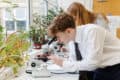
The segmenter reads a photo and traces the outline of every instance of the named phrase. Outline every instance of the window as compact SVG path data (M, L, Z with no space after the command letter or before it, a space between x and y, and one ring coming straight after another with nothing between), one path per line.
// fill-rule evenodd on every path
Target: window
M8 21L8 19L5 23L5 24L7 31L11 31L15 30L15 28L14 21Z
M9 32L13 31L11 32L18 31L22 31L20 30L24 31L22 30L27 30L28 20L26 14L27 16L27 10L26 9L28 8L22 7L17 7L19 8L15 8L12 12L7 11L7 9L5 9L4 13L5 11L4 22L6 23L4 23L7 31Z
M58 3L57 0L32 0L32 6L33 10L32 8L32 14L37 13L41 15L47 15L47 10L49 9L53 9L57 7L58 7Z
M22 30L26 30L26 21L22 21L24 20L20 21L16 21L17 28L18 32L20 30L24 31Z

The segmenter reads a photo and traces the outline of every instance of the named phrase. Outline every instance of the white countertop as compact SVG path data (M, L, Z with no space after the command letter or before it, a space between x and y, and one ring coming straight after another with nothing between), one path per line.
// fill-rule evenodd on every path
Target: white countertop
M31 76L33 75L24 73L22 74L17 77L13 79L10 80L78 80L78 74L66 74L68 73L64 74L52 74L51 77L47 77L35 78Z
M24 72L26 71L22 71L22 73L18 75L19 76L12 79L10 80L78 80L78 74L70 74L65 72L61 73L58 73L54 74L56 73L51 73L51 76L49 77L38 77L36 78L31 75L33 74L28 74ZM61 70L62 69L58 69L60 68L55 65L49 65L48 69L49 67L49 70L54 70L52 69L59 70L57 69ZM39 50L32 50L30 53L30 55L35 55L33 54L38 53L41 51Z

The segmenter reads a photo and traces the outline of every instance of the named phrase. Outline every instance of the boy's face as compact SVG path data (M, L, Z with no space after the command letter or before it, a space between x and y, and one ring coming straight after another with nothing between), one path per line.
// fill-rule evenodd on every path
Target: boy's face
M74 29L68 29L63 32L57 32L56 35L58 41L62 43L67 44L69 41L74 40L75 35L74 34Z

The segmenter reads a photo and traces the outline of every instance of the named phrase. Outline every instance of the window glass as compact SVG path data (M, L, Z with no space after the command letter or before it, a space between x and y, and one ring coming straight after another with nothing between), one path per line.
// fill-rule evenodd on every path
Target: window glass
M6 10L5 14L5 18L10 20L11 18L12 20L12 13Z
M26 21L16 21L17 29L18 30L23 30L21 31L26 30Z
M11 31L15 30L15 26L14 21L5 21L5 25L7 29L7 30Z
M26 12L25 8L17 8L16 7L15 12L16 19L25 19L26 18L26 14L25 16L26 13L25 10Z

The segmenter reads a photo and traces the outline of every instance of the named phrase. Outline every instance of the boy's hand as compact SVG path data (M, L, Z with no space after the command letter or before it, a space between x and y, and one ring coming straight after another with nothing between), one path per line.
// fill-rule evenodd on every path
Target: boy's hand
M51 60L56 64L60 66L64 65L63 64L63 59L62 59L59 57L52 54L51 55L46 57L49 57L47 58Z

